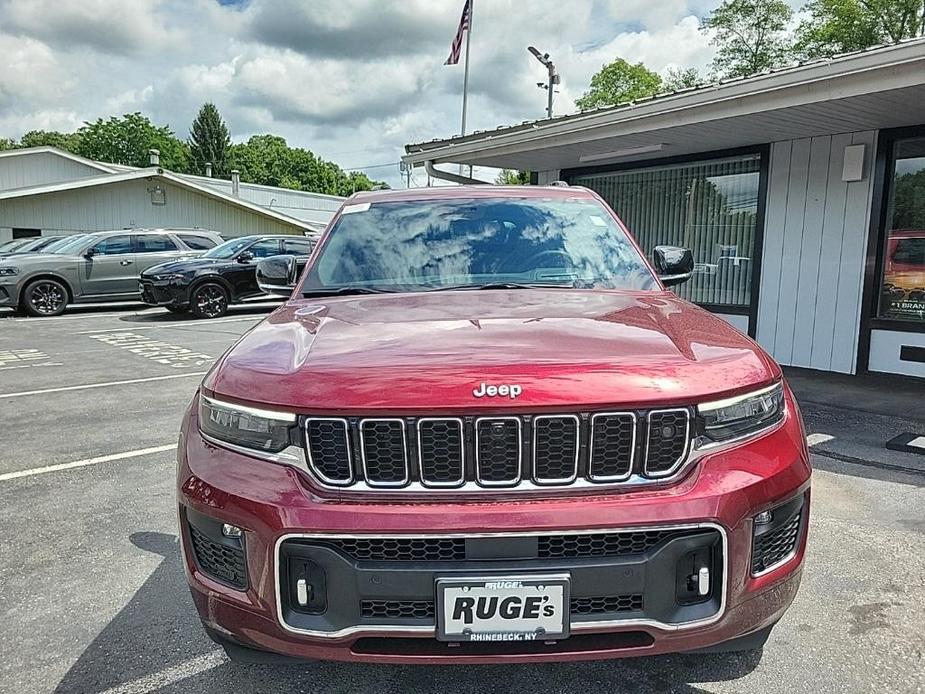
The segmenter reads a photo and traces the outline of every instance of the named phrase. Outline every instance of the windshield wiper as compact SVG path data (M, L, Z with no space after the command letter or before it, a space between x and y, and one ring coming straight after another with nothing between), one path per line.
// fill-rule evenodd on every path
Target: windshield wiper
M359 286L354 287L346 286L347 287L313 289L304 291L302 297L340 296L347 295L375 294L394 293L393 290Z
M569 282L551 283L530 283L508 282L490 282L482 284L467 284L439 286L427 289L425 291L483 290L516 289L557 288L574 288L575 283L570 281Z

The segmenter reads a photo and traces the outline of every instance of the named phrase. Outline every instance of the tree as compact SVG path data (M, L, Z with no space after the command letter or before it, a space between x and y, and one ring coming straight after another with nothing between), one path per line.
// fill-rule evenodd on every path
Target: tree
M225 178L229 175L228 160L228 149L231 143L228 128L214 104L207 102L202 106L192 124L188 144L190 151L190 173L205 174L206 163L212 163L213 176Z
M589 90L576 100L576 105L582 110L586 110L638 100L658 93L663 85L659 75L649 70L641 63L631 64L620 57L612 62L603 66L601 70L592 77Z
M790 56L790 46L786 28L792 17L792 10L784 0L726 0L701 22L701 31L714 34L711 43L718 48L711 66L714 77L721 78L741 77L758 73L784 64Z
M33 130L24 134L20 140L19 146L25 148L29 147L52 146L70 152L77 152L80 141L80 135L77 133L65 133L57 131Z
M0 138L0 151L10 150L18 148L18 145L15 140L8 138Z
M530 185L530 172L526 171L521 171L509 169L502 169L495 178L495 185Z
M302 148L290 148L283 137L266 134L252 136L247 142L231 145L229 149L229 167L240 170L242 181L326 194L345 196L357 191L368 190L384 184L369 179L364 173L358 172L347 173L334 163L323 160L310 151Z
M76 154L100 161L139 167L149 167L149 149L154 148L160 150L160 166L175 171L184 172L188 170L189 150L186 144L178 139L168 126L156 126L146 117L137 112L119 117L111 117L105 121L101 118L94 122L86 123L77 131L80 138Z
M679 91L697 86L701 81L701 76L696 68L669 68L663 84L665 91Z
M799 56L809 59L865 49L874 45L897 42L903 39L925 35L925 0L812 0L802 9L810 15L801 22L797 30L797 39L795 50Z

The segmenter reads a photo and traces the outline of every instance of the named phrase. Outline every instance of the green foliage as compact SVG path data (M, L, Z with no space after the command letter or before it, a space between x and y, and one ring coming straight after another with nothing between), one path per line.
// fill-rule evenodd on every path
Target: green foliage
M789 5L783 0L726 0L703 21L700 30L713 33L711 44L718 48L711 66L714 76L721 78L748 76L786 63L790 56L790 41L786 30L793 14Z
M592 77L589 90L576 100L576 105L583 111L632 101L651 96L659 92L662 86L662 81L659 75L649 70L641 63L631 64L620 57L612 62L603 66L601 70Z
M289 147L284 138L268 134L252 136L246 143L232 144L228 151L229 168L240 170L242 181L272 186L344 196L360 191L383 185L372 180L361 172L345 172L336 164L320 159L309 150Z
M918 171L902 174L895 178L894 189L892 228L897 229L925 229L925 168Z
M205 175L206 163L211 163L214 177L227 178L229 174L228 159L228 152L231 142L228 128L214 104L207 102L201 108L192 124L188 144L190 151L190 173Z
M77 133L65 133L57 131L33 130L24 134L20 140L19 147L28 148L28 147L51 146L74 153L78 151L81 136Z
M530 181L530 172L526 171L521 171L509 169L503 169L496 175L495 182L496 185L529 185Z
M802 58L826 57L839 53L861 50L879 44L890 43L925 34L925 0L812 0L802 9L810 15L798 26L795 50Z
M159 149L161 166L172 171L187 172L190 155L188 146L177 138L168 126L155 126L147 117L137 112L118 117L111 117L105 121L101 118L94 122L86 124L77 131L80 139L76 154L100 161L138 167L149 167L149 148Z
M677 91L697 86L702 80L701 76L696 68L669 68L668 73L663 84L665 91Z
M0 138L0 151L10 150L19 148L15 140L7 138Z

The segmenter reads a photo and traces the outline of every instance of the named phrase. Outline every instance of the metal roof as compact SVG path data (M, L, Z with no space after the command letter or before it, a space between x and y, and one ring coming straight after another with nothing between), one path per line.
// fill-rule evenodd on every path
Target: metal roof
M925 36L889 45L791 65L752 76L720 81L608 107L475 132L465 135L406 145L403 161L418 165L425 161L471 163L493 166L519 164L514 152L536 147L559 147L580 141L636 135L640 143L628 142L630 146L646 146L645 135L655 129L665 130L695 123L719 122L726 118L766 114L774 110L824 104L823 113L807 114L806 128L796 128L797 136L814 132L813 128L838 132L911 123L923 120L920 103L925 102ZM839 112L835 101L887 92L882 108L888 112L884 118L863 118L863 108L874 110L876 103L862 103L855 119L851 107ZM774 127L764 124L757 128L755 144L786 138L782 121ZM915 98L896 105L890 100L889 90L923 87ZM798 118L792 125L802 125L803 114L790 113ZM717 140L722 141L724 132L718 131ZM675 152L662 152L657 156L666 156ZM492 162L492 151L499 153ZM689 135L703 136L693 131Z

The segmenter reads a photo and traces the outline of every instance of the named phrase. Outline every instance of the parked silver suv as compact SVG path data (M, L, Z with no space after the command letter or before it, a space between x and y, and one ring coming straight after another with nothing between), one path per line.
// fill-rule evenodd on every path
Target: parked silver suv
M15 255L0 261L0 306L17 308L33 316L52 316L61 314L69 303L89 303L103 301L140 301L139 276L148 267L176 259L196 256L224 241L218 233L202 230L157 229L153 230L124 230L79 234L57 242L40 253Z

